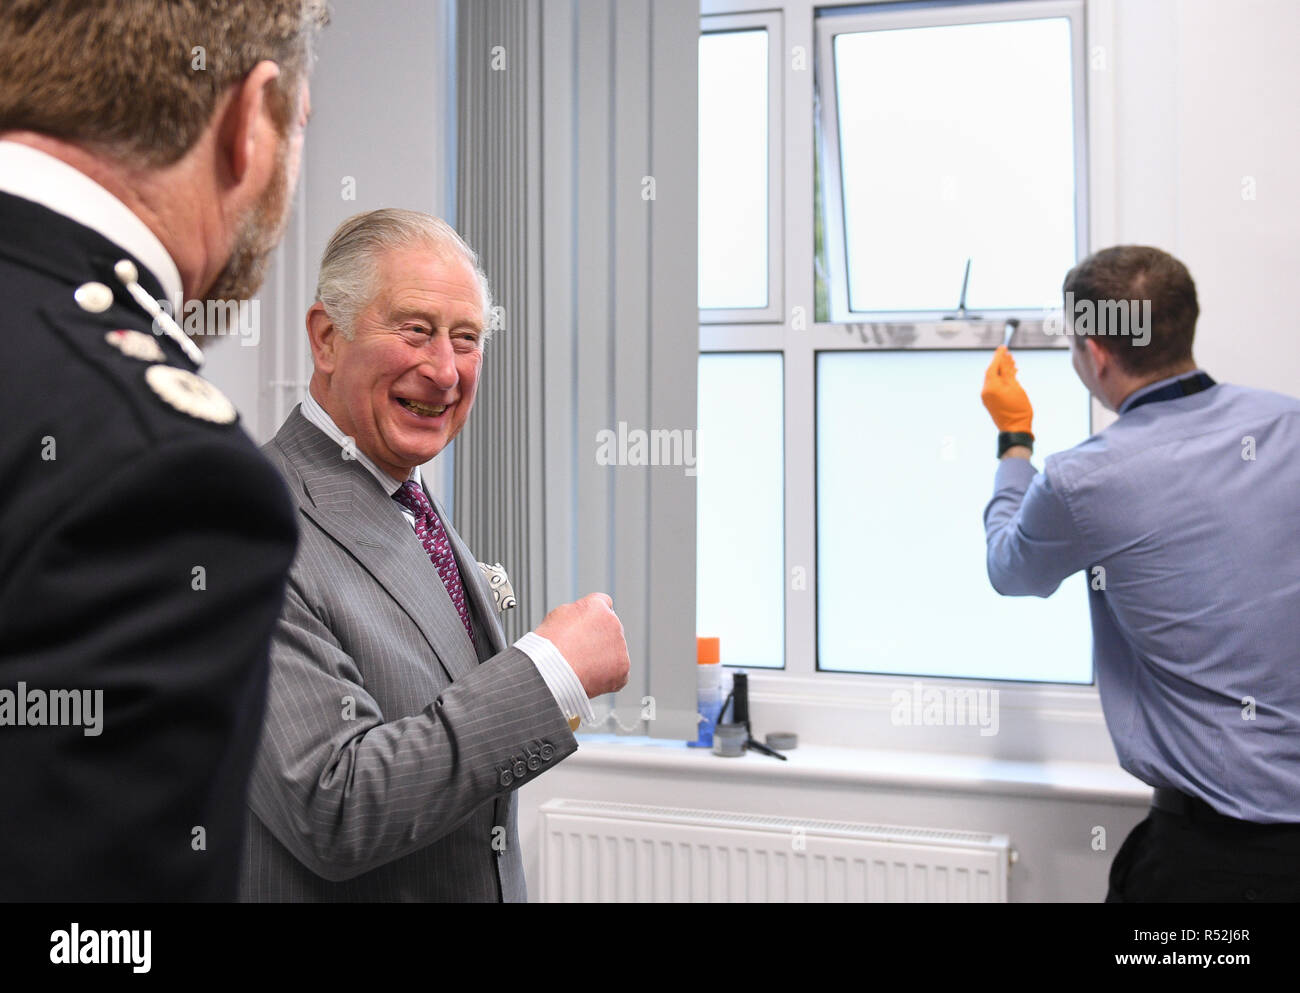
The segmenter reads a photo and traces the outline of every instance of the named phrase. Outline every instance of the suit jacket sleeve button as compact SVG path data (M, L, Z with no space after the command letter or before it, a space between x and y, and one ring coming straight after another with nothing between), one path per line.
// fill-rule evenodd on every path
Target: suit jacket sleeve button
M543 761L550 761L554 754L554 748L548 743L544 743L541 747L539 751L540 756Z
M508 787L513 783L514 777L509 769L502 769L500 775L499 782L502 787Z
M513 766L513 773L516 778L522 778L526 775L527 769L525 764L522 760L516 759Z

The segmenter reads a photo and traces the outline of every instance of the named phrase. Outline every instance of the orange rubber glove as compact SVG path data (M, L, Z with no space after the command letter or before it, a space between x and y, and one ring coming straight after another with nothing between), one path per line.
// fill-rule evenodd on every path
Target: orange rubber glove
M997 350L987 371L981 395L983 403L1000 431L1032 433L1033 408L1026 394L1016 378L1016 365L1007 347L1001 346Z

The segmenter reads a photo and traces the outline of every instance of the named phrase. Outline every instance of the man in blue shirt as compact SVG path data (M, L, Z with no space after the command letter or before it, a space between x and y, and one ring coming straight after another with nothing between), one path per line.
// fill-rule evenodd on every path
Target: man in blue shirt
M1158 249L1125 245L1095 253L1070 272L1063 285L1074 369L1094 396L1120 417L1113 425L1067 452L1049 456L1040 475L1032 465L1032 407L1015 377L1015 364L1006 348L999 349L987 373L982 397L1000 431L995 493L985 512L988 575L1003 595L1048 597L1067 576L1084 569L1089 580L1095 668L1103 710L1121 766L1155 788L1151 813L1127 838L1112 864L1107 902L1300 900L1300 406L1297 398L1214 382L1193 360L1192 345L1199 310L1193 281L1183 264Z

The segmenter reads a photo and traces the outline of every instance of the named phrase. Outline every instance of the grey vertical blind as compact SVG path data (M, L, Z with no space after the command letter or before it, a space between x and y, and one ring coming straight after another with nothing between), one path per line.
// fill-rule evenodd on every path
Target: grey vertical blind
M693 738L695 703L695 482L685 466L603 465L596 460L600 432L695 431L697 364L697 97L698 5L685 0L461 0L458 18L459 110L458 215L460 230L483 257L504 325L488 346L476 410L456 446L455 516L458 527L480 557L504 564L520 596L520 608L506 622L512 638L537 625L549 607L597 590L610 593L626 631L634 669L627 689L608 703L607 731Z
M519 599L519 608L504 615L503 622L511 641L536 625L546 611L543 501L538 499L543 477L541 461L542 389L540 366L543 351L537 296L541 280L538 202L530 194L530 174L537 166L538 52L531 49L539 13L535 4L513 0L472 0L461 3L458 15L458 123L459 145L457 212L460 232L480 254L493 286L496 331L487 346L478 396L469 424L457 441L454 514L458 528L479 557L505 565Z

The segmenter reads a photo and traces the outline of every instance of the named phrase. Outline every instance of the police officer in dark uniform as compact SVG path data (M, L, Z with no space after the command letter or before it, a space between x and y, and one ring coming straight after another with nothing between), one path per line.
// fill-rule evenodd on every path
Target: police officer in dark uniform
M181 39L163 38L155 4L133 1L117 5L6 4L0 14L0 556L0 900L232 900L235 894L248 776L263 717L268 646L296 545L295 520L280 478L246 435L230 402L198 374L203 354L169 316L183 300L255 291L262 261L278 238L296 173L306 109L306 67L321 12L305 0L242 4L239 18L188 1L172 4L173 20L207 42L208 76L188 78ZM131 42L132 51L70 51L70 30L95 33L97 19Z

